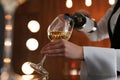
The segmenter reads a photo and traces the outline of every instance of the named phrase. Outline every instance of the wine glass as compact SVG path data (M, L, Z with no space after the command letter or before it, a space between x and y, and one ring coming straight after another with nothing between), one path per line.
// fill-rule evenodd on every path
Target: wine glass
M73 29L74 25L74 21L73 20L69 15L65 14L61 14L57 16L49 26L47 31L49 40L52 41L60 39L64 39L69 40L71 36Z
M71 18L66 14L61 14L57 16L52 22L49 26L47 30L48 39L51 41L57 40L60 39L64 39L69 40L69 39L71 36L73 29L74 25L74 21L71 19L73 18ZM37 72L41 74L43 74L43 76L47 77L46 79L48 79L48 75L49 74L47 70L43 68L43 65L47 55L44 55L43 59L39 62L41 63L36 64L34 63L30 63L30 66Z

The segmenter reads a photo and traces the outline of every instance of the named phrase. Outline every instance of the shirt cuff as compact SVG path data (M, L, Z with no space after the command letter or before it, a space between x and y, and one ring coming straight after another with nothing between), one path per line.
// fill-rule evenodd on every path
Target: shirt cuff
M116 71L117 71L116 67L117 69L116 60L116 53L114 49L107 48L93 47L87 47L87 46L83 48L84 50L84 62L86 66L87 72L89 76L115 76L117 75Z

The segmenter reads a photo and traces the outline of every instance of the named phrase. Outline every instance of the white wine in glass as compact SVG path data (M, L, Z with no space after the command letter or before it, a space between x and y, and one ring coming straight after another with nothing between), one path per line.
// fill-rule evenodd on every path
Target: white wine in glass
M71 33L72 32L68 32L58 31L51 31L49 32L48 33L48 39L49 37L50 41L53 41L59 39L64 39L69 40Z
M49 26L47 30L48 39L51 41L57 40L60 39L64 39L69 40L71 36L73 29L74 25L74 21L71 19L73 18L71 18L65 14L61 14L57 16L52 22ZM47 70L43 68L43 65L47 55L44 55L43 59L39 62L41 63L36 64L34 63L30 63L31 66L37 73L42 74L43 77L46 77L46 80L48 79L48 74L49 74Z
M68 16L64 14L61 14L57 16L49 26L47 32L49 40L52 41L60 39L64 39L69 40L71 36L73 30L74 24L73 20L71 20L73 19Z

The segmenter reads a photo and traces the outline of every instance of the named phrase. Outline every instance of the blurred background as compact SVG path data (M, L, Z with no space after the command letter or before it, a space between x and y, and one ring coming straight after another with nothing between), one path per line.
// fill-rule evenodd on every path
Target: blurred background
M0 56L1 64L2 62L4 63L0 65L1 67L1 79L4 77L10 75L8 74L7 75L3 72L7 71L8 73L11 72L12 71L17 74L22 76L23 75L37 75L37 73L28 66L27 65L28 62L32 62L37 63L42 59L43 55L40 54L40 51L43 46L49 42L48 38L47 37L47 28L54 18L60 14L70 13L71 14L82 9L83 9L89 12L92 17L98 22L105 13L109 7L110 7L114 4L114 0L0 0L1 3L4 11L3 10L0 14L3 12L3 14L1 18L3 22L0 23L0 43L4 43L4 45L2 44L3 45L0 44L1 49ZM48 71L50 73L49 78L49 80L79 80L80 76L80 63L82 63L78 60L75 60L67 59L63 57L47 57L44 66ZM80 32L74 30L71 39L70 37L70 41L79 45L92 46L108 47L110 46L109 39L104 40L99 42L92 42L88 40L84 33ZM12 80L10 79L2 79L5 80ZM6 70L5 66L6 67L8 68ZM26 79L29 80L33 80L31 79ZM1 27L1 25L3 26L5 27Z

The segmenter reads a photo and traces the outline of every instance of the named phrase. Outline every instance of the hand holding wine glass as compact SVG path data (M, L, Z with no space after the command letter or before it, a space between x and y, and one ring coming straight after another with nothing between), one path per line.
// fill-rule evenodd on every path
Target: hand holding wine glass
M48 37L50 40L51 41L57 40L60 39L64 39L69 40L69 39L71 36L73 29L74 23L72 19L72 18L69 17L69 16L62 14L60 15L58 15L49 26L47 31ZM31 67L37 72L41 74L47 75L48 78L48 73L43 67L43 65L47 55L45 54L43 58L40 63L36 64L32 63L30 63Z
M51 42L47 44L41 49L41 53L46 55L46 54L50 56L64 56L68 58L74 59L78 59L83 60L83 50L82 46L77 45L69 41L68 41L71 36L73 30L74 24L74 22L71 18L69 14L65 14L63 18L63 15L59 15L51 24L48 28L48 37L51 41ZM63 24L67 26L61 26L61 24L63 25Z

